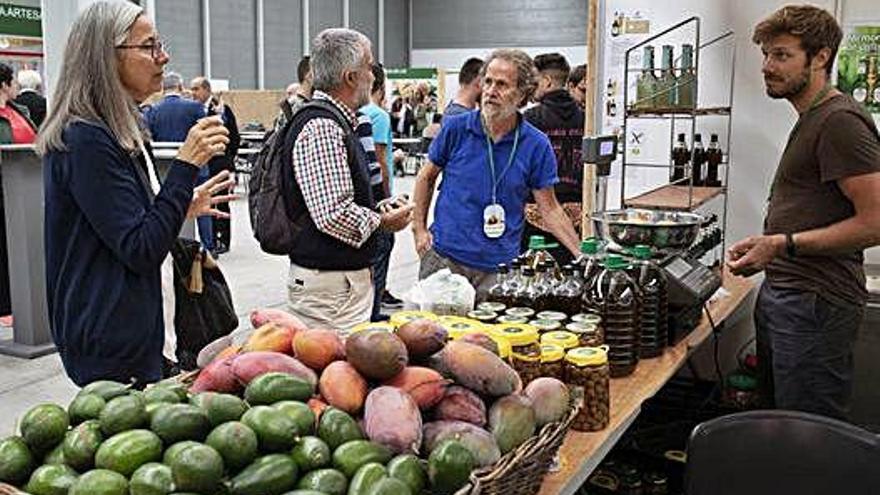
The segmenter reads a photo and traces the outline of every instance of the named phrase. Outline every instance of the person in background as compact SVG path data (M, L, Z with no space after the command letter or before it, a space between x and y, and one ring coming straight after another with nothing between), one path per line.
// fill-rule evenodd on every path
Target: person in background
M846 419L852 391L854 342L864 317L868 295L863 264L863 250L880 244L880 135L871 116L849 96L840 93L831 83L831 71L843 32L831 12L812 6L785 6L757 25L751 40L760 45L764 58L762 70L767 94L774 99L787 99L799 115L791 132L771 186L762 235L750 237L730 246L728 266L734 275L749 276L764 270L765 275L754 310L760 386L767 405Z
M20 88L19 93L15 100L16 103L27 108L30 114L31 120L37 128L41 125L46 115L46 99L42 94L42 80L39 72L27 69L19 70L16 76L17 81Z
M524 112L525 119L548 136L556 158L559 181L554 188L557 199L572 219L575 224L579 224L581 216L580 205L582 199L583 177L583 165L581 157L581 144L584 133L584 112L565 88L569 75L569 65L564 56L558 53L549 53L536 56L534 60L538 75L538 82L534 98L539 103ZM543 221L537 214L537 206L531 203L526 208L526 223L523 236L523 248L527 247L528 240L531 235L544 235L548 242L555 242L553 236L543 228ZM550 253L562 264L566 264L572 260L567 250L561 246Z
M573 68L569 75L566 88L578 105L582 110L585 108L586 92L586 64L581 64Z
M443 114L437 113L432 114L432 121L422 132L422 136L423 140L427 140L428 143L439 134L443 116Z
M273 127L276 132L284 127L298 109L311 100L313 92L312 75L310 64L310 56L306 55L300 61L297 67L297 76L300 83L294 83L288 86L286 92L286 99L279 102L280 112L275 122Z
M459 71L458 78L458 87L455 98L448 104L443 115L448 117L468 112L475 109L480 99L481 87L480 73L483 65L483 61L475 56L466 60Z
M293 140L292 166L294 174L293 204L299 205L295 220L301 227L291 251L288 290L289 309L309 327L347 330L370 319L374 300L371 273L376 254L378 230L397 232L410 223L412 205L407 205L381 213L375 211L376 204L371 191L368 159L355 133L357 123L356 110L369 103L373 80L371 42L362 34L351 29L336 28L323 30L312 42L311 65L314 87L313 100L295 115L287 138Z
M228 133L217 117L203 118L190 128L161 185L158 179L137 105L162 87L162 71L170 59L149 17L134 2L104 0L91 3L72 23L64 51L51 109L39 135L36 150L42 156L45 205L45 244L46 292L51 333L67 374L78 387L102 379L134 384L136 389L162 378L164 330L173 326L174 310L172 272L169 252L187 217L222 214L213 207L229 198L211 195L229 186L230 178L225 173L194 189L197 174L214 154L223 153Z
M294 97L298 91L299 89L299 83L291 83L286 87L285 92L286 98L290 99Z
M164 95L162 99L148 110L145 117L152 139L158 142L183 142L186 138L190 129L202 118L207 115L206 110L202 103L193 100L182 96L184 86L180 74L170 71L164 78L162 86ZM206 216L197 218L199 238L204 249L215 254L215 250L212 219ZM199 171L198 183L203 184L212 176L209 167L202 167Z
M211 176L215 176L225 169L231 173L235 173L235 159L238 153L241 141L236 118L234 113L229 105L224 104L220 97L214 94L209 80L203 76L194 78L189 85L194 99L204 105L207 115L217 115L221 117L223 124L227 129L229 141L224 154L211 159L209 166ZM214 253L215 257L228 252L231 246L231 219L229 203L218 204L218 209L228 215L212 218L212 229L214 236ZM230 188L229 195L233 192Z
M555 155L547 137L524 119L518 111L520 103L533 92L535 71L531 57L519 50L500 49L492 52L482 70L483 85L480 110L446 119L438 135L432 142L427 163L419 171L415 187L413 232L417 251L421 258L419 278L422 279L443 268L465 276L476 289L478 301L484 299L488 289L494 282L497 264L509 262L519 254L525 203L531 191L550 231L574 254L579 251L579 240L570 221L556 199L553 186L558 182ZM443 183L436 202L433 225L428 230L427 219L436 180L443 172Z
M6 64L0 62L0 144L30 144L34 142L36 137L36 127L29 117L28 108L15 102L18 91L18 86L13 76L13 69ZM4 197L2 175L0 175L0 326L9 327L13 326L6 232Z
M386 93L385 74L384 69L381 64L373 64L373 71L374 80L371 92L371 103L361 108L361 112L368 116L372 125L372 137L381 175L381 182L373 190L374 198L378 201L392 196L393 159L392 146L392 134L389 114L384 109ZM376 259L373 267L374 295L374 301L371 321L378 321L388 318L381 314L382 306L393 308L402 308L402 301L395 297L387 290L386 282L391 253L395 242L395 236L393 232L381 231L377 235L377 250Z

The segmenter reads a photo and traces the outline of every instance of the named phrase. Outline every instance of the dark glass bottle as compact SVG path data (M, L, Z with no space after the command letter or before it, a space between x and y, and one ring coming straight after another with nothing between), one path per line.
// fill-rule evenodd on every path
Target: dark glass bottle
M640 245L631 250L634 257L629 272L639 288L639 352L640 358L650 358L662 355L667 344L668 338L668 282L664 271L651 260L653 253L649 246Z
M526 266L522 268L522 274L521 279L522 285L518 287L513 295L510 307L523 307L533 309L538 295L535 286L535 270L530 267Z
M675 183L684 179L687 175L687 168L691 158L685 139L685 133L679 133L678 136L677 141L672 151L672 159L673 165L671 178L670 182Z
M692 184L695 186L700 186L704 185L703 166L705 164L707 156L701 140L701 134L695 134L694 136L692 166L691 175L692 173Z
M721 187L721 182L719 176L719 168L723 158L723 153L720 147L717 134L711 134L710 143L706 153L707 172L704 185L712 187Z
M563 281L554 289L552 299L552 309L564 313L570 317L581 312L582 300L584 293L584 286L582 281L575 266L567 265L563 269Z
M508 280L510 276L510 270L507 264L498 264L495 284L490 287L488 291L488 301L502 303L507 305L507 296Z

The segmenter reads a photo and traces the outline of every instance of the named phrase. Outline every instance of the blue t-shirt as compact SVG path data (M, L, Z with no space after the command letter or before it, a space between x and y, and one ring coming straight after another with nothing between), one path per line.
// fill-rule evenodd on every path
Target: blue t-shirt
M492 146L496 172L498 202L505 210L506 228L502 238L489 239L483 231L483 212L492 201L492 188L486 136L481 123L479 110L445 119L439 134L430 145L429 158L432 163L443 169L443 181L435 207L434 222L431 227L434 249L440 254L466 266L493 273L499 263L507 263L519 254L524 218L524 206L531 191L550 187L558 182L555 154L546 135L520 117L518 127L520 136L516 154L511 167L504 173L513 146L515 131L511 131Z
M392 189L393 167L393 153L391 123L389 113L372 102L359 110L369 116L372 122L374 144L384 144L386 147L386 163L387 173L389 180L389 191L393 194Z

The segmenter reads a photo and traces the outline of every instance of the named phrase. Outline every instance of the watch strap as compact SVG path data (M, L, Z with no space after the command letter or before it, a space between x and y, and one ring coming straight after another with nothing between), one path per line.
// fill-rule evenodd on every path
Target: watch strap
M793 233L785 233L786 243L786 254L790 257L797 257L797 247L794 241Z

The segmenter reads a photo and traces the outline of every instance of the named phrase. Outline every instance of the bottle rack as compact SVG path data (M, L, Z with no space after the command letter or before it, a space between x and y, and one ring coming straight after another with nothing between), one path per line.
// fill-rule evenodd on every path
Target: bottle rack
M724 234L727 224L728 193L730 161L731 124L734 76L735 48L731 47L728 104L723 106L699 106L700 59L704 50L718 43L733 43L735 39L733 30L706 41L701 40L700 18L695 16L684 20L648 38L626 50L624 60L623 102L624 108L623 135L628 136L634 120L654 119L668 122L669 132L668 163L641 163L634 160L628 152L626 143L622 146L621 205L625 208L634 208L688 211L695 211L717 198L723 200L721 212L722 250L723 254L726 240ZM659 39L678 34L678 39L682 38L681 33L689 29L693 31L693 100L690 106L643 108L632 108L630 93L630 78L632 73L641 73L642 68L633 68L633 54ZM719 166L723 170L721 187L695 185L691 170L687 171L684 178L671 183L666 183L635 196L627 197L626 190L627 170L631 168L667 168L671 178L673 170L672 152L676 139L676 123L690 123L690 129L691 165L695 156L694 138L697 133L697 122L705 118L723 119L726 132L722 160ZM661 91L673 91L680 85L677 81L675 86ZM672 64L673 70L681 68L676 62Z

